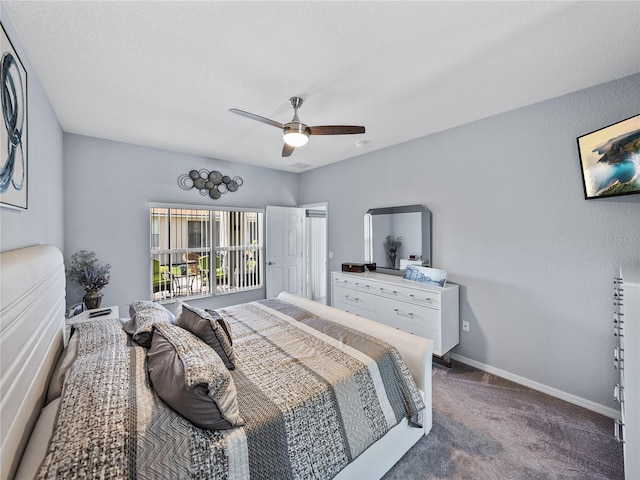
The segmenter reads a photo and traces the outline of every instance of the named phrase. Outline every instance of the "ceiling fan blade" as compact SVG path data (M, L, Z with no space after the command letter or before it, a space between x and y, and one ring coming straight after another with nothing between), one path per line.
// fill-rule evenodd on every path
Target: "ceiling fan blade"
M292 154L295 149L295 147L288 145L290 144L284 143L282 153L282 157L288 157Z
M283 129L284 128L284 124L275 121L255 114L234 108L233 108L228 111L245 117L251 119L267 124Z
M330 125L328 126L317 126L309 127L311 135L332 135L355 134L360 134L365 133L365 126L356 126L334 125Z

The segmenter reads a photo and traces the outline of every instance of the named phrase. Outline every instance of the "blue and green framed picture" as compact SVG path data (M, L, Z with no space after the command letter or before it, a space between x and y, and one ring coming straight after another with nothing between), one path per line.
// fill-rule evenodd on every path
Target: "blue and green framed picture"
M584 187L585 199L590 199L640 193L640 114L577 138Z
M1 97L2 123L0 127L0 206L21 209L27 209L28 194L28 172L27 139L28 134L27 121L27 73L14 48L3 26L0 41L0 53L1 57L0 70L2 92Z

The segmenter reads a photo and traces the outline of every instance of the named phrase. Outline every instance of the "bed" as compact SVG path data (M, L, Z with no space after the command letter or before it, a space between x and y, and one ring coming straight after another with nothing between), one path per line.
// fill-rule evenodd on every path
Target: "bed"
M146 426L138 432L123 434L123 444L107 451L106 465L96 467L102 476L151 478L161 475L145 468L156 459L177 456L179 434L200 438L201 446L186 453L192 463L185 471L174 465L168 470L203 478L266 478L271 463L288 472L279 478L308 478L365 479L380 478L409 448L431 429L431 370L432 342L291 294L282 293L277 298L216 310L221 325L226 322L233 334L236 368L228 369L225 378L237 388L238 403L232 405L227 394L216 399L216 405L226 405L222 416L232 427L219 429L198 426L173 410L170 398L159 398L162 382L153 376L152 352L165 352L160 346L142 347L122 327L133 320L90 322L73 333L79 344L77 358L69 370L62 395L47 404L47 391L63 346L64 318L64 267L61 253L52 246L37 246L0 253L0 326L2 413L2 478L33 478L40 468L40 476L54 476L63 470L67 476L87 476L86 458L67 471L59 467L82 452L83 445L74 447L74 431L81 428L82 408L89 397L85 386L95 387L103 376L116 377L109 385L111 402L105 415L96 413L83 430L94 431L93 422L113 424L110 431L119 431L123 422ZM280 425L285 434L272 441L257 434L272 429L272 425L261 420L269 415L255 413L265 401L247 402L247 391L259 384L258 396L271 388L280 391L294 385L297 378L302 390L310 390L312 399L299 402L308 410L292 410ZM123 377L115 374L119 367L82 366L82 356L138 358L137 367L122 367ZM397 406L364 407L351 403L349 391L365 397L384 394L380 397L398 397L408 410L401 414ZM284 383L265 353L264 343L257 343L256 336L265 337L296 374ZM372 363L359 347L348 344L352 336L360 343L378 345L380 337L395 349L381 355L388 364ZM342 382L329 393L316 393L316 384L324 384L326 377L336 376L348 364L357 371L353 386ZM179 354L181 345L171 335L191 335L169 324L154 324L150 337L169 341ZM132 423L118 400L128 396L117 388L128 388L134 376L143 383L134 390L136 417ZM165 454L142 446L151 433L160 438ZM302 349L289 341L290 331L300 331L308 343ZM152 432L145 428L152 416L169 419ZM389 383L389 364L398 364L397 387ZM328 350L331 360L318 360L308 352ZM193 457L203 458L199 475L193 475ZM362 430L354 423L358 417L368 417L369 427ZM275 334L270 337L255 327L254 318ZM289 453L281 453L272 443L289 445ZM337 399L340 408L323 403L328 398ZM218 457L226 467L216 474ZM385 432L371 426L386 423ZM317 364L320 372L311 372L310 364ZM93 373L97 380L93 383L85 381ZM91 446L102 443L103 439L89 441ZM388 387L401 393L384 393ZM107 398L103 391L97 398Z

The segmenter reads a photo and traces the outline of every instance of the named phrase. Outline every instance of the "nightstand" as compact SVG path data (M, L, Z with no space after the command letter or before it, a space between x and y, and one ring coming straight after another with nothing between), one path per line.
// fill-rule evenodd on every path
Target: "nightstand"
M75 324L94 320L95 319L100 319L119 318L119 310L118 306L109 306L107 307L103 307L96 309L91 310L87 310L73 317L67 318L65 322L65 333L64 344L66 348L71 332L71 327ZM93 317L89 316L94 312L104 311L105 310L111 310L111 312L107 314L99 316Z

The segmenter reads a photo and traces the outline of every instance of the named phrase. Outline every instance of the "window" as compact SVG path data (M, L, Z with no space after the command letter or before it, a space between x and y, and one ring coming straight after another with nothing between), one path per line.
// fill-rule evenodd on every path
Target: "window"
M151 299L156 300L226 294L262 287L263 212L254 210L185 208L152 206L150 212L151 278Z

